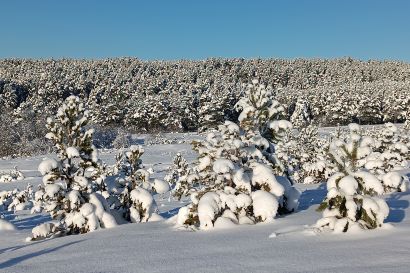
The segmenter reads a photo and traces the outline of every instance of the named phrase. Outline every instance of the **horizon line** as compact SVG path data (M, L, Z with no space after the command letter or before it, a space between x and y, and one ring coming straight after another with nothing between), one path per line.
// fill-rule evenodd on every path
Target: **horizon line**
M354 61L365 62L399 62L403 63L410 64L410 61L406 60L394 59L375 59L371 58L367 59L351 57L352 56L326 57L233 57L211 56L204 58L166 58L162 59L148 58L140 58L136 56L132 56L92 57L67 57L65 56L53 57L0 57L0 61L15 60L45 61L60 61L64 60L75 61L95 61L112 60L129 59L133 59L138 60L144 62L168 62L189 61L198 62L212 60L238 60L242 59L246 61L262 60L266 61L273 60L283 60L287 61L306 60L314 61L317 60L333 61L351 59Z

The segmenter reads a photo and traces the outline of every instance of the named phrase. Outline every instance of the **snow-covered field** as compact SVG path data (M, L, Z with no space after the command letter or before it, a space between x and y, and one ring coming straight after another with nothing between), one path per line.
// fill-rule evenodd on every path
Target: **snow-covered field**
M384 228L356 234L318 234L308 227L315 223L322 215L315 210L326 194L326 190L321 185L297 185L302 192L298 213L278 218L272 223L249 226L239 226L233 229L195 232L175 229L168 220L141 224L125 224L112 229L100 230L82 235L69 236L30 243L24 242L34 226L49 219L46 214L30 214L26 210L15 214L6 212L4 217L18 228L13 231L0 231L0 272L161 272L389 272L409 272L410 264L410 221L409 212L410 192L389 194L384 196L391 209ZM180 151L189 161L196 157L189 144L169 144L163 145L145 146L145 153L142 158L145 166L154 168L157 177L164 176L173 156ZM42 177L36 169L44 156L27 158L0 160L0 170L8 170L16 166L23 172L26 178L21 181L0 184L0 190L10 190L16 187L23 189L29 183L35 185L40 183ZM156 196L161 215L166 219L177 213L177 208L183 206L184 202L168 201L167 197ZM106 151L101 153L101 159L112 165L116 151Z

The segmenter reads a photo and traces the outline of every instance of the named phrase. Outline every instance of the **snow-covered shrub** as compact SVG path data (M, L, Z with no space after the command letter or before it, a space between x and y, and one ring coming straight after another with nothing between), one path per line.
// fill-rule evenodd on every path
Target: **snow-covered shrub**
M376 197L384 192L383 185L379 179L364 168L366 161L366 157L372 153L372 148L374 141L370 136L361 136L359 124L349 124L350 134L346 139L336 139L330 144L329 153L337 169L337 173L333 174L327 181L327 188L328 192L326 197L317 210L323 211L323 218L317 221L316 226L319 230L331 230L335 232L343 232L361 229L373 229L381 226L388 215L389 211L389 207L383 199Z
M195 226L201 229L238 224L249 224L272 221L277 214L291 212L297 208L299 193L285 177L276 177L274 169L275 156L273 148L273 141L279 139L287 129L291 126L289 122L277 119L283 109L273 98L272 90L262 85L256 86L257 82L252 85L248 85L245 98L241 99L236 109L242 109L239 119L241 126L229 121L219 126L218 131L209 133L205 141L194 142L194 148L198 153L198 160L194 163L200 183L203 188L191 194L192 204L180 209L177 219L177 224Z
M16 189L12 191L11 196L11 202L8 206L8 210L11 211L18 211L27 209L31 209L33 205L32 201L33 197L33 186L30 184L28 184L25 190L20 191Z
M59 159L46 159L41 162L38 169L43 176L44 192L41 197L45 210L49 212L53 219L58 220L49 231L57 231L62 235L85 233L101 228L109 228L115 226L116 222L110 213L108 205L101 194L106 187L103 179L98 179L92 174L101 166L96 149L92 144L93 129L84 130L89 120L89 112L85 109L83 104L78 97L70 96L59 109L55 118L48 118L46 126L50 132L45 136L52 141ZM33 229L33 235L32 240L53 236L47 232L45 236L37 236L37 227Z
M409 107L406 113L406 119L404 125L404 129L409 130L410 130L410 107Z
M165 181L169 183L173 189L180 178L180 177L186 174L188 170L188 164L185 158L179 153L178 153L174 156L172 164L169 168L169 172L168 173L164 178Z
M13 177L11 175L7 174L2 174L0 177L0 183L8 183L13 181Z
M18 180L22 180L25 178L24 174L15 167L14 170L4 171L0 171L0 183L6 183Z
M179 200L183 197L188 196L194 189L197 185L198 177L195 171L191 168L189 168L188 164L185 158L178 152L173 159L173 163L169 170L168 174L165 176L164 180L169 183L169 184L172 189L172 195Z
M120 129L119 129L115 138L112 144L115 149L118 149L127 148L131 146L131 135L125 132L124 130Z
M12 201L12 198L14 194L13 192L17 192L17 189L14 190L16 191L1 191L0 194L0 211L3 210L7 210L8 207Z
M29 183L26 188L25 190L20 190L16 188L14 190L8 191L1 191L0 194L0 210L17 211L28 209L32 208L33 202L32 203L33 195L33 188L31 184Z
M40 184L39 184L36 191L34 192L33 201L32 199L33 205L33 206L31 209L31 213L39 213L43 211L45 206L44 201L45 188L44 185Z
M140 146L133 145L126 151L117 155L117 162L114 169L115 185L111 188L112 193L117 199L112 202L114 209L118 210L125 220L131 222L148 222L152 217L156 218L158 209L152 195L152 191L155 191L161 194L169 190L169 186L166 182L156 179L151 179L149 171L143 168L141 157L144 152L143 148Z
M401 191L407 191L407 183L404 177L397 172L410 167L410 155L408 145L406 145L407 137L405 130L401 131L398 127L391 123L386 123L381 130L374 129L369 133L374 136L376 140L375 147L375 152L368 156L365 166L369 171L377 176L382 182L386 192Z
M319 183L325 180L334 172L328 162L327 151L329 144L327 139L320 138L318 134L318 128L312 124L306 127L297 128L289 132L276 146L276 154L279 159L288 170L289 175L293 181L306 184Z
M176 181L175 187L173 190L173 196L178 199L176 200L181 200L181 198L186 197L190 194L197 190L197 189L199 185L199 177L197 173L194 169L190 168L188 168L184 174L179 177L177 183Z
M307 101L306 100L298 99L295 104L295 108L291 116L290 121L292 124L294 128L302 128L306 127L311 124L312 115Z
M32 241L41 240L48 238L53 238L58 237L64 235L63 230L61 230L60 225L52 222L48 223L44 223L37 226L32 229L32 236L27 238L26 240L28 241Z

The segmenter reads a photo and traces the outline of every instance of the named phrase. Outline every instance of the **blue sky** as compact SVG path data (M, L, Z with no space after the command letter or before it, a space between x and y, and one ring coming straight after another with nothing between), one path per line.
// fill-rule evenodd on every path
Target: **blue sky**
M0 58L18 57L53 58L69 57L74 58L97 58L131 56L143 59L204 59L209 57L280 58L315 57L334 58L348 56L361 59L389 59L410 61L410 1L406 0L381 1L377 0L317 0L258 1L224 0L183 1L173 0L119 1L89 0L52 1L40 0L11 0L0 2Z

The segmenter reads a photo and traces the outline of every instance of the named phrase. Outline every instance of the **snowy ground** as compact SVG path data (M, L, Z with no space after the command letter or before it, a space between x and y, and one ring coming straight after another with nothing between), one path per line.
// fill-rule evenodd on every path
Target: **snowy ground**
M6 213L6 218L16 225L19 230L13 231L0 231L0 272L120 272L373 272L409 272L410 264L409 254L410 250L410 192L393 194L385 197L391 209L387 222L390 224L384 229L354 235L350 234L333 235L327 234L315 234L307 225L314 224L321 214L314 210L327 192L319 185L299 186L303 192L298 213L277 219L274 223L238 227L234 229L196 232L177 230L165 221L142 224L126 224L113 229L97 231L89 234L66 237L30 243L24 241L34 226L49 219L47 215L31 215L21 211L17 215ZM159 177L163 176L175 153L180 152L191 161L195 155L187 144L145 146L144 163L147 167L153 167ZM16 165L25 174L26 180L0 184L0 190L18 188L25 188L28 182L38 184L41 180L37 167L43 156L29 158L6 160L0 160L0 170L12 169ZM157 198L161 214L166 218L172 217L183 203ZM106 151L101 154L102 159L109 164L113 163L115 151Z

